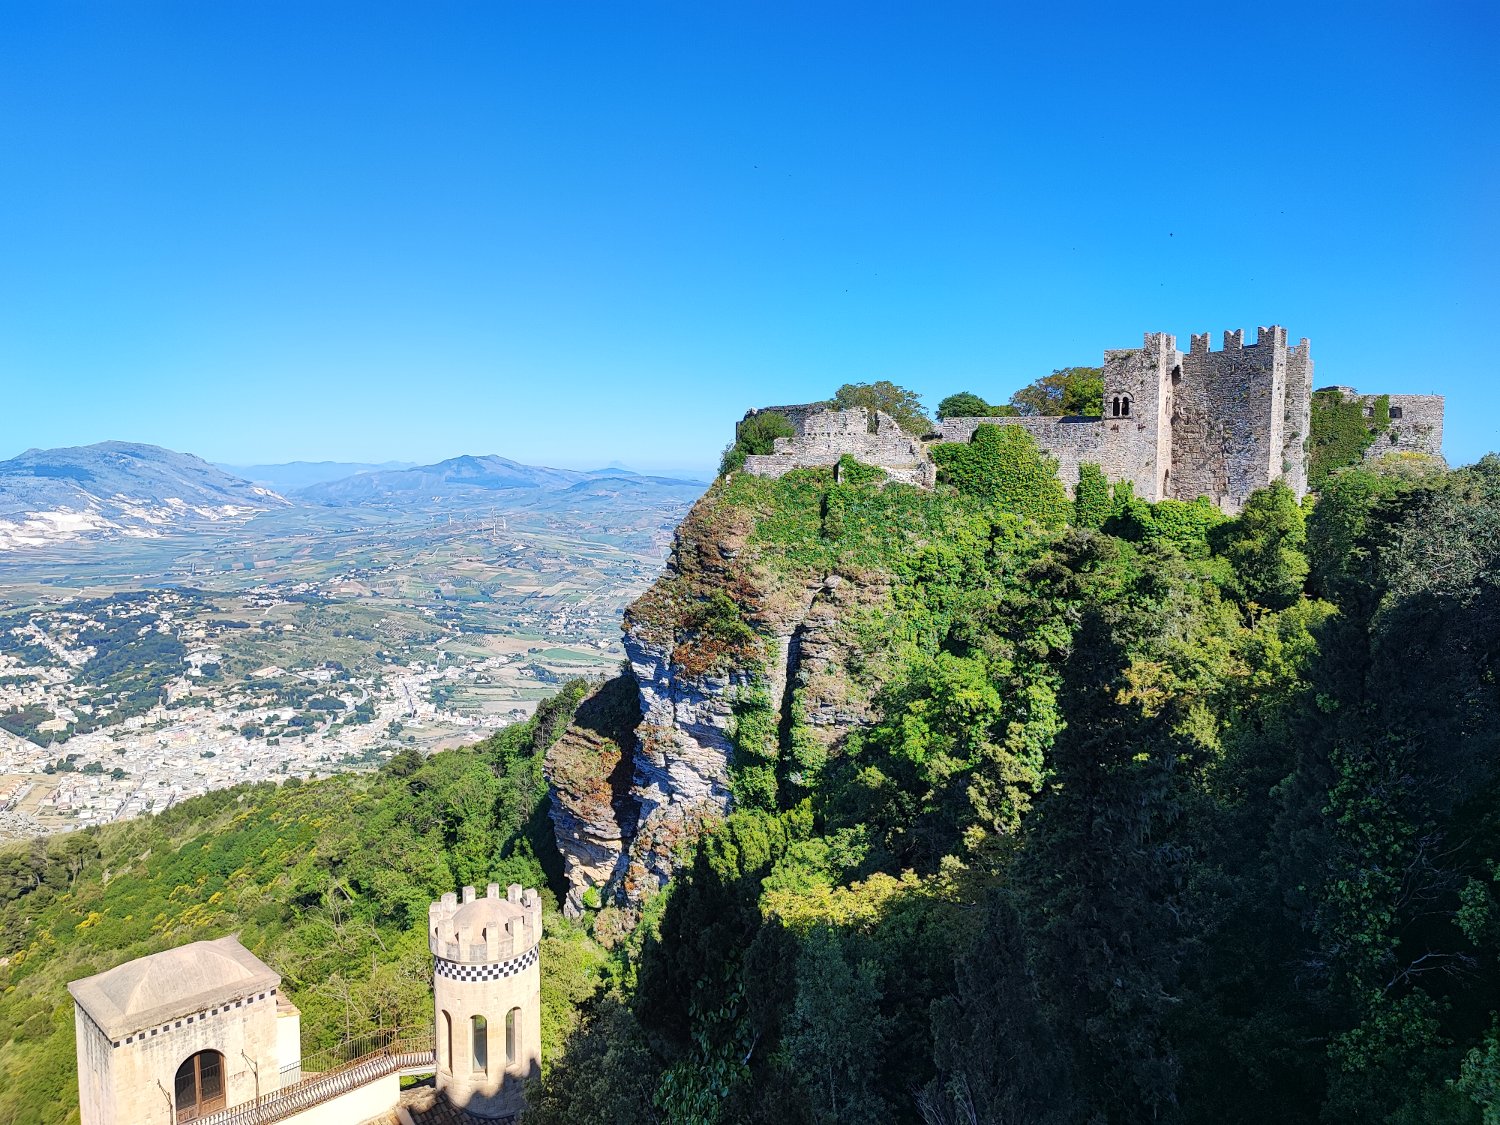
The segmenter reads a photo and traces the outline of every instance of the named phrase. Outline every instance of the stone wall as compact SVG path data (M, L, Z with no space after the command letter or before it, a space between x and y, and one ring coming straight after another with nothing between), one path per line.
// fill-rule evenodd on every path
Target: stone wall
M1433 395L1387 395L1391 416L1388 430L1378 435L1365 454L1365 461L1373 461L1389 453L1416 453L1442 458L1445 401L1443 396ZM1368 411L1372 412L1377 396L1346 394L1346 396L1362 399Z
M1282 455L1282 479L1300 497L1307 492L1307 453L1311 432L1311 399L1314 371L1308 338L1302 338L1298 344L1287 349L1284 406L1284 435Z
M1015 425L1029 432L1044 452L1059 461L1058 475L1070 492L1077 484L1080 464L1087 462L1100 463L1105 456L1105 425L1100 419L1087 417L984 417L944 419L940 424L940 440L946 442L969 443L979 425Z
M1243 330L1224 331L1222 351L1211 351L1208 333L1193 335L1188 353L1178 352L1173 335L1147 332L1140 348L1106 351L1104 359L1104 418L947 418L928 441L969 442L981 424L1017 425L1031 433L1042 450L1059 461L1059 478L1072 490L1083 462L1097 463L1111 482L1131 481L1136 496L1149 500L1209 498L1227 512L1237 513L1251 493L1280 478L1300 497L1306 493L1314 364L1306 337L1289 347L1284 327L1259 326L1254 344L1245 344ZM776 477L793 468L833 465L845 454L885 469L891 478L930 487L936 474L922 442L905 434L882 412L872 432L865 411L832 411L823 404L773 408L791 419L799 436L777 440L775 454L746 458L747 471ZM1441 457L1444 401L1440 395L1391 395L1392 425L1366 453L1368 461L1395 451ZM1373 404L1374 398L1340 387L1345 395Z
M1106 351L1104 367L1103 432L1099 456L1095 459L1111 481L1131 481L1136 496L1153 502L1167 495L1171 458L1171 422L1175 381L1181 378L1181 354L1172 335L1147 332L1140 349Z
M863 408L840 411L813 408L774 408L792 421L798 436L776 439L773 454L747 456L744 469L758 476L779 477L794 469L833 466L846 454L861 462L882 468L890 479L926 488L934 486L936 471L922 440L906 433L887 413L875 411L872 425L871 412Z
M1237 512L1250 493L1281 476L1285 452L1287 359L1284 328L1259 328L1257 343L1246 346L1242 330L1225 331L1223 351L1210 352L1208 334L1194 334L1189 352L1183 359L1181 379L1176 385L1172 432L1172 464L1168 495L1187 501L1205 495L1226 511Z
M129 1123L168 1120L176 1072L183 1061L199 1051L212 1049L222 1053L227 1107L238 1106L279 1088L275 989L249 997L237 1006L226 1005L139 1031L113 1043L80 1007L75 1005L75 1033L80 1076L80 1119L83 1125L125 1125Z

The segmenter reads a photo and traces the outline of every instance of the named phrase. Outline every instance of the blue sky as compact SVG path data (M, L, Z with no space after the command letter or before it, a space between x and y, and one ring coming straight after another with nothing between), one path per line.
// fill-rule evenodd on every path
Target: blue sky
M1139 7L1114 4L432 3L0 2L0 453L113 438L153 442L233 463L320 459L429 461L466 451L586 468L613 461L657 469L711 466L746 406L821 398L842 382L889 378L937 399L964 388L998 399L1040 374L1136 343L1147 329L1187 333L1277 322L1312 341L1318 383L1448 395L1447 453L1461 463L1499 446L1500 69L1492 65L1500 18L1493 3Z

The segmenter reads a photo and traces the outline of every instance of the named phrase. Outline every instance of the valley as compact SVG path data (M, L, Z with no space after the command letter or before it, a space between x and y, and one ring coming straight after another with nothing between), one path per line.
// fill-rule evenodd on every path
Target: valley
M377 765L403 748L428 752L473 741L525 717L564 680L610 674L622 658L618 624L623 606L647 587L666 553L672 529L703 486L696 483L544 471L543 484L446 489L430 466L419 490L375 491L362 481L357 503L315 503L300 496L230 522L165 523L146 535L67 536L0 552L0 839L53 832L161 811L189 797L242 782L316 776Z

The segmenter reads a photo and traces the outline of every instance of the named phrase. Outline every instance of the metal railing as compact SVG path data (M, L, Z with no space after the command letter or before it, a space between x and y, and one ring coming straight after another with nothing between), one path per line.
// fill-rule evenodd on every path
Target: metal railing
M435 1067L434 1030L430 1026L419 1029L386 1029L355 1037L331 1049L311 1052L302 1059L301 1068L306 1077L285 1088L260 1095L256 1100L200 1118L197 1125L268 1125L343 1095L369 1082L397 1073L430 1069Z

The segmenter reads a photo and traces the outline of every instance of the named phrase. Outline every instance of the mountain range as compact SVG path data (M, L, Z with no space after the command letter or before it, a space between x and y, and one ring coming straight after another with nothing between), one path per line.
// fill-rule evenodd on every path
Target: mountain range
M525 493L552 493L597 494L597 490L580 487L603 481L631 481L638 490L664 490L672 494L690 491L693 499L704 490L701 483L662 477L649 477L614 468L584 472L526 465L495 455L476 456L464 455L429 465L396 470L366 472L305 487L295 494L301 499L327 505L474 501L491 504L502 498L495 494L511 493L507 500L524 502L530 499Z
M154 537L175 526L240 521L269 510L287 507L292 503L273 490L230 475L198 457L150 445L114 441L85 446L46 450L32 449L0 464L0 550L85 538Z
M285 494L317 484L368 472L402 470L416 467L416 462L389 461L381 463L366 463L323 461L296 461L279 464L261 464L241 466L219 463L217 467L230 474Z
M49 450L32 449L0 464L0 551L78 540L158 537L167 533L241 522L281 509L359 506L391 510L532 509L545 512L596 511L604 514L621 505L631 508L695 500L705 487L701 482L642 475L615 468L584 472L521 464L499 456L460 456L427 466L310 462L252 466L239 470L265 482L282 482L281 489L251 481L195 456L145 444L106 442L93 445Z

